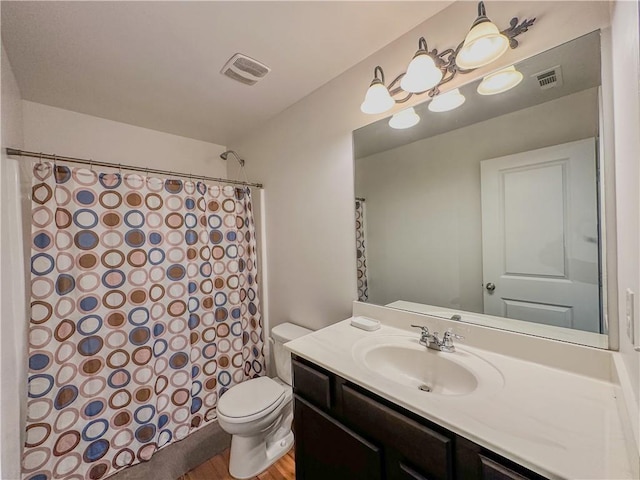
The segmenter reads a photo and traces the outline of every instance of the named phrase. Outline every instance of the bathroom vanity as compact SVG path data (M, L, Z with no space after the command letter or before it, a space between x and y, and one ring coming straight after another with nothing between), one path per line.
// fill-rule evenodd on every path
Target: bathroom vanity
M578 478L609 479L638 478L617 401L618 389L608 366L591 368L606 361L610 352L502 332L471 325L456 327L466 338L453 353L435 352L419 344L420 333L409 326L419 322L442 332L450 323L442 320L375 307L396 319L373 333L354 328L346 320L286 344L293 355L294 427L296 438L296 478L303 480L328 479L561 479ZM562 348L577 349L586 356L578 364L562 365ZM538 353L548 361L531 362L532 347L544 349ZM513 345L503 348L505 338L513 338ZM497 348L486 349L493 338Z
M295 400L294 423L296 434L296 478L301 480L342 479L367 479L444 480L453 479L470 480L483 479L504 480L542 479L545 478L508 460L432 422L426 420L302 358L294 358L293 367Z

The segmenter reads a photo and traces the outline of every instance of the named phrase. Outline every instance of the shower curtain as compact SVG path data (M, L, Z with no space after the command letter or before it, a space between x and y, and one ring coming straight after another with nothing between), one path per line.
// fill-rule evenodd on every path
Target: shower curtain
M23 480L106 478L121 468L149 459L158 449L183 438L216 417L217 399L234 384L264 374L263 335L257 284L256 246L250 189L115 173L98 173L93 170L41 163L34 166L32 190L31 313L29 339L28 419L23 462Z
M366 248L365 223L365 204L363 200L356 200L355 204L356 208L356 237L357 269L358 300L365 302L368 300L368 286L367 271Z

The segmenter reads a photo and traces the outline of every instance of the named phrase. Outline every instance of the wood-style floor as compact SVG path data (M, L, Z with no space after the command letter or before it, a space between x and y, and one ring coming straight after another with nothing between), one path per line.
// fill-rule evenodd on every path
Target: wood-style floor
M229 448L194 469L181 476L178 480L233 480L228 471L229 459ZM295 480L295 466L294 449L292 449L267 470L251 480Z

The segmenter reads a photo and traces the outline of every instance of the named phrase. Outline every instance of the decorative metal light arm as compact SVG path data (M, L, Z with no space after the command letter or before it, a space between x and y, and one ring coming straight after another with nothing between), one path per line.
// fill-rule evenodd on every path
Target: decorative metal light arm
M500 32L509 39L509 45L511 49L517 48L519 44L515 37L523 33L527 32L529 28L533 25L537 18L523 20L519 25L518 22L518 17L513 17L510 22L510 27Z
M374 69L374 81L377 79L379 79L383 85L385 82L384 72L383 70L380 66L376 66ZM378 76L379 74L379 78Z
M432 88L422 92L412 93L404 91L399 85L406 72L402 73L393 79L388 86L389 92L394 101L398 104L406 102L414 95L420 95L427 93L430 98L440 94L440 87L454 79L459 74L466 74L476 69L463 69L456 63L456 59L465 42L461 42L457 47L447 49L439 53L436 49L429 51L425 37L420 37L418 42L419 48L414 57L420 54L427 54L433 59L437 67L444 72L442 80ZM535 22L537 18L525 19L521 23L517 17L513 17L510 22L510 26L501 32L508 40L510 49L518 48L519 43L515 38L526 32ZM486 9L483 2L478 3L478 17L472 27L489 20L486 16ZM374 82L378 82L378 76L384 84L384 72L380 66L376 66L374 72ZM405 94L398 98L401 94Z

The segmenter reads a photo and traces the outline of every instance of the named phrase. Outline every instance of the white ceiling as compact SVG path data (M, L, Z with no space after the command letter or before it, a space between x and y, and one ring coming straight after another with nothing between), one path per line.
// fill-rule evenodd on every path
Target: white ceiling
M224 145L264 122L444 8L452 2L243 2L58 2L2 1L2 39L24 99L100 117ZM273 71L262 81L251 88L218 74L224 63L238 51L269 65Z

